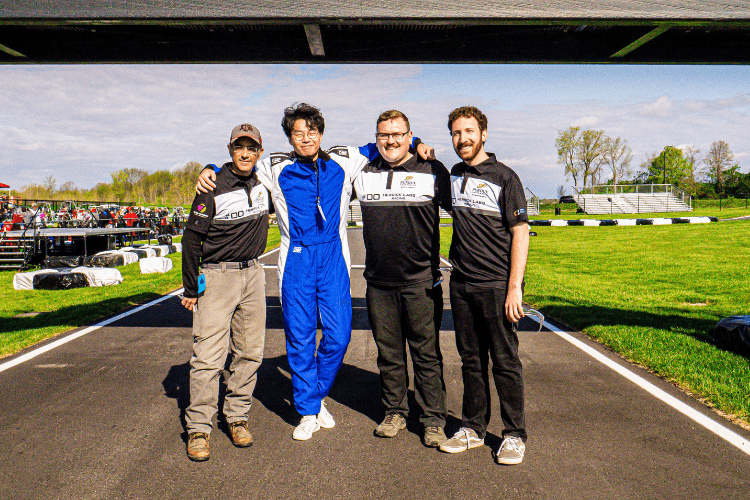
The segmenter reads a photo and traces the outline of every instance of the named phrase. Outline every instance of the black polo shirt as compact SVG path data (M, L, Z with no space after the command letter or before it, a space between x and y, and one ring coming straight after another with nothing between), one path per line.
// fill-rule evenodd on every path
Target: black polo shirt
M452 280L494 286L507 286L510 270L511 228L520 222L528 222L526 197L520 180L514 171L496 159L494 154L488 153L490 158L475 166L470 166L463 162L454 165L451 171L451 182L453 213L453 235L450 252L450 262L453 267Z
M266 248L268 230L269 196L267 190L259 181L255 172L248 176L240 176L235 174L230 167L231 163L227 163L217 174L216 187L212 192L196 194L182 240L183 248L183 282L185 289L184 296L191 298L197 297L197 279L199 263L241 262L258 258Z
M366 254L364 277L370 283L382 286L401 286L434 281L439 277L439 207L450 211L450 178L446 167L438 161L424 161L416 154L401 165L392 167L380 157L369 163L355 180L355 189L362 209L363 231Z

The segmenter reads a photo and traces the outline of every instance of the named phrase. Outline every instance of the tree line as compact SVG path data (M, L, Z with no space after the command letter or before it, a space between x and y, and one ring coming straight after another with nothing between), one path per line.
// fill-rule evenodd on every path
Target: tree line
M564 130L559 131L555 142L559 164L564 166L566 179L573 180L575 186L601 185L604 178L606 184L673 184L693 196L701 198L714 198L720 196L732 196L747 197L750 192L750 173L742 174L731 150L724 140L714 141L704 155L698 148L689 147L679 148L669 145L660 152L653 152L641 163L638 171L632 167L633 155L626 139L608 137L604 130L583 129L572 126ZM560 186L558 195L564 194L564 187Z
M103 201L125 201L134 203L139 206L154 205L164 206L169 205L182 205L191 203L195 195L195 184L198 176L203 167L200 163L191 161L181 168L174 171L159 170L152 173L142 169L126 168L111 173L112 182L106 183L102 182L89 189L77 188L70 180L58 186L55 178L51 174L40 184L32 184L12 193L22 199L53 200Z

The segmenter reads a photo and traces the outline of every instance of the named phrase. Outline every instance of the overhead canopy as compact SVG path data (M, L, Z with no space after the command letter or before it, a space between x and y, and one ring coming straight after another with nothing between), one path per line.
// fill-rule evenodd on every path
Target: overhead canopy
M9 189L10 187L9 185L2 183L0 183L0 189Z
M116 0L5 0L0 8L0 63L281 62L552 62L579 63L750 63L750 2L737 0L708 1L650 0L551 0L479 1L461 0L366 2L360 0L312 1L227 0L206 5L192 0L145 0L124 2Z

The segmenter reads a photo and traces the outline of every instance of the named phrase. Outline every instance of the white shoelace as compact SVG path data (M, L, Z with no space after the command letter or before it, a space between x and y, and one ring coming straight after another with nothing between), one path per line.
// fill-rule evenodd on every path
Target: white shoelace
M520 444L522 441L518 438L510 436L504 439L500 447L501 451L505 449L510 449L516 452L520 453L521 449Z
M470 442L471 437L470 433L470 429L465 427L463 427L457 432L463 434L463 436L462 436L466 442L467 449L468 449Z

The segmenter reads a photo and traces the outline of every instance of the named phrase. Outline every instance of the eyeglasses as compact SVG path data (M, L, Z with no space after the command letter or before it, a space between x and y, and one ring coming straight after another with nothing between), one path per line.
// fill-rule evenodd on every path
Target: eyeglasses
M317 130L310 130L306 132L302 131L292 131L291 136L296 140L302 140L306 136L313 140L315 140L321 133Z
M523 311L526 317L533 318L538 324L538 328L536 331L538 334L542 330L545 320L544 315L540 312L534 309L524 307ZM517 331L518 323L513 323L512 327L513 331Z
M244 150L245 150L251 153L256 153L260 150L260 146L248 145L233 145L232 147L232 151L235 152L240 152Z
M376 133L376 137L380 140L388 140L389 137L392 137L394 141L399 141L403 139L409 132L408 130L407 132L401 133Z

